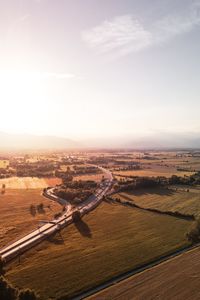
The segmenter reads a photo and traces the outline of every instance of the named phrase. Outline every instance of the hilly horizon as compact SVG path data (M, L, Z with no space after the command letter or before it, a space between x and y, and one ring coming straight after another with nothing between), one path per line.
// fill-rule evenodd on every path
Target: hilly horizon
M40 149L66 149L89 148L103 148L108 149L112 148L137 149L145 149L149 148L153 149L172 148L193 148L195 149L200 148L200 139L198 133L189 133L185 134L177 133L164 133L154 134L147 137L143 136L139 137L122 137L100 138L78 139L76 140L63 137L45 135L21 134L15 134L3 132L0 132L0 142L1 140L0 149L9 149L13 150L17 149L31 149L35 150Z
M34 149L32 150L39 149L59 149L72 148L76 148L80 146L78 143L70 139L57 137L55 136L43 136L28 134L14 134L2 132L0 132L0 140L1 142L0 147L1 149L5 148L16 149Z

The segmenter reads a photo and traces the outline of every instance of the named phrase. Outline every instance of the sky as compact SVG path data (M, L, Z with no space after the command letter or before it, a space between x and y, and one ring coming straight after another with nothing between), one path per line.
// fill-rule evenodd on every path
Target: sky
M155 134L184 133L200 134L199 102L200 89L199 79L200 75L200 1L194 0L68 0L0 0L0 102L1 108L0 131L12 133L26 133L40 135L53 135L75 139L109 138L151 136Z

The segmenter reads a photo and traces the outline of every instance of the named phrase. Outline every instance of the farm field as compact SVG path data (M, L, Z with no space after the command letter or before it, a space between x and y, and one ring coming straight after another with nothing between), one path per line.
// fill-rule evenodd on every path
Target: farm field
M164 215L158 215L133 208L128 208L113 204L102 203L99 207L89 214L85 216L81 223L75 225L71 225L62 231L61 236L57 235L50 241L46 241L31 250L21 257L20 265L17 260L8 265L7 277L15 286L32 288L40 294L42 300L55 297L58 299L64 295L70 297L76 293L100 283L116 275L129 270L189 243L184 236L192 222Z
M114 175L129 176L144 176L149 177L164 176L168 178L172 176L173 175L182 176L182 177L186 176L184 175L189 176L195 173L194 172L180 171L178 171L172 168L149 168L151 169L133 170L115 171L113 173Z
M158 168L156 167L165 168L170 168L175 170L178 168L184 168L188 170L195 171L193 170L197 171L200 170L200 157L190 157L186 156L182 157L177 157L176 154L172 154L168 153L164 154L161 152L161 153L156 155L155 153L154 155L152 156L156 158L156 160L152 159L153 160L149 159L147 160L142 158L138 161L144 166L149 166L153 168Z
M21 189L6 189L5 194L0 194L0 210L1 214L0 223L0 247L4 246L8 243L15 240L34 229L36 229L39 224L39 220L49 220L53 218L54 214L61 211L61 206L55 202L50 200L46 198L41 195L41 190L39 189L19 190ZM44 204L45 213L38 213L34 216L31 215L30 210L30 205L39 205L40 203ZM50 205L50 209L46 207Z
M153 208L158 209L162 211L173 211L173 212L177 211L184 214L193 214L197 217L200 216L200 190L197 188L191 188L187 193L188 186L187 189L179 187L177 191L173 190L175 189L154 188L138 190L118 193L112 196L114 198L116 197L121 199L127 201L127 200L132 201L142 207L147 208Z
M115 300L136 299L163 299L167 300L176 299L199 299L200 294L199 289L200 267L200 249L198 248L189 251L181 255L171 259L139 274L133 276L116 284L115 285L87 298L87 300L104 300L111 299Z
M103 174L105 176L103 173L98 173L96 174L91 174L83 175L85 174L72 177L74 178L74 180L78 181L76 180L81 180L85 181L90 180L98 182L100 182L102 179Z
M57 178L46 178L28 177L9 177L11 178L0 179L0 187L4 184L6 185L6 189L41 189L45 188L49 186L54 186L61 183L61 179Z
M63 164L65 165L61 165L60 168L62 171L67 171L68 169L68 167L71 171L75 171L75 169L77 165L75 163L74 165L70 164ZM79 163L78 166L79 167L85 168L84 167L88 164L81 163L83 164Z
M9 165L9 160L0 160L0 170L2 168L3 169L7 168Z

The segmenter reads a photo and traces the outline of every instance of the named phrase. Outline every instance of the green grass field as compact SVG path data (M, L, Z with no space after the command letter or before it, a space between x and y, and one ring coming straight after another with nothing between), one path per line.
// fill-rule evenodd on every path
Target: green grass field
M44 242L21 257L21 264L17 260L8 266L7 277L12 283L18 286L31 288L39 292L42 300L58 298L67 294L69 298L76 293L103 282L107 279L140 265L178 248L188 243L185 237L186 232L191 223L188 221L164 215L159 215L134 208L130 208L115 204L102 203L97 209L84 217L82 224L78 225L71 225L62 231L62 236L57 236L50 241Z
M200 189L189 189L189 192L179 187L180 190L173 190L161 188L136 190L131 192L125 192L116 194L111 197L115 198L116 197L126 201L128 200L132 201L142 207L147 208L153 208L158 209L162 211L171 211L175 212L176 211L180 212L184 214L193 214L197 217L200 216Z

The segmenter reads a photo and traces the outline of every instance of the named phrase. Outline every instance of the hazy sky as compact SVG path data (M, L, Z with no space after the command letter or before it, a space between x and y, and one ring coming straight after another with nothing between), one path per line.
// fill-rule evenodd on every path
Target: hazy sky
M37 0L0 0L0 98L1 104L0 131L55 135L76 138L149 135L160 132L200 132L200 103L199 99L200 91L200 1L179 0Z

